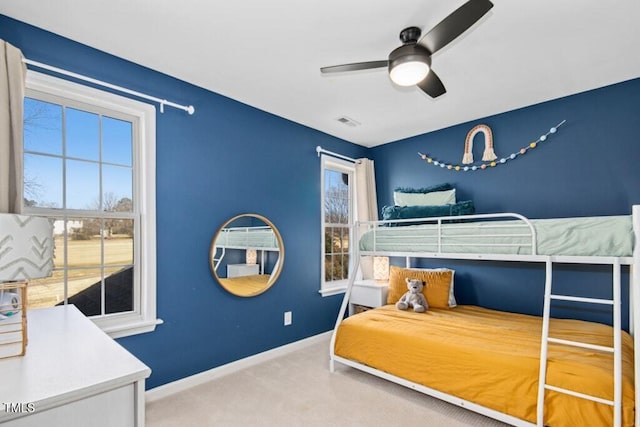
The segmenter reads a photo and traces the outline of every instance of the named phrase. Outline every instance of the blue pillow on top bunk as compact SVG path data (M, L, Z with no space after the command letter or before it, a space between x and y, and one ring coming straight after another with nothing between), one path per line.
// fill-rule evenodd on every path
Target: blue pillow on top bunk
M383 220L391 220L436 217L467 215L475 214L475 207L472 200L468 200L452 204L433 206L417 205L419 206L383 206L382 213ZM422 222L405 222L401 223L391 223L390 226L399 226L420 224Z

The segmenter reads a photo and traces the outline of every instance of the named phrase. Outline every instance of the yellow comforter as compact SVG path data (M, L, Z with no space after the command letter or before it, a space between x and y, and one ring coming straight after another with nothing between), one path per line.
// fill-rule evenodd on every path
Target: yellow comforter
M453 309L429 309L425 314L397 310L392 304L347 318L339 327L335 348L336 354L428 387L534 423L536 422L536 411L541 333L541 318L532 316L496 311L473 306L459 306ZM579 392L613 400L613 356L601 352L550 344L547 383ZM613 409L609 406L547 390L545 397L545 426L611 426L613 421ZM612 346L613 339L612 328L604 325L576 320L551 319L549 336L601 345ZM633 346L631 337L623 331L623 426L633 426L634 406L633 373Z

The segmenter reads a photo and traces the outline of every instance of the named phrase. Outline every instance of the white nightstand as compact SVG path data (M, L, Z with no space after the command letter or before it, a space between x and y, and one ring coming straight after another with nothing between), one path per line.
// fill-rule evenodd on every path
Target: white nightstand
M364 280L360 281L356 281L353 286L352 289L349 302L349 314L351 315L355 313L355 306L359 306L369 308L379 307L386 304L388 289L388 283L384 282L377 282L373 280Z

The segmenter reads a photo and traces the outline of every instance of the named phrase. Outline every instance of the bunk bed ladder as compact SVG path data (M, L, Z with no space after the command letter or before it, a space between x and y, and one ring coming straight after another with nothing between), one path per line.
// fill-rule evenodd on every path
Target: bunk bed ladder
M613 407L613 426L620 427L622 423L622 351L621 328L621 266L619 258L614 258L611 262L613 269L613 300L552 294L552 260L550 256L546 261L546 273L542 333L537 409L537 426L544 426L544 401L545 391L549 390L608 405ZM614 399L610 400L566 389L546 383L548 343L553 343L592 350L613 353L614 387ZM562 339L554 338L549 336L550 306L552 300L568 301L593 304L608 305L613 306L613 347L609 347Z
M218 272L217 271L217 269L220 263L224 257L226 252L225 247L223 246L221 247L216 247L213 259L214 265L214 271ZM221 251L221 255L217 258L215 257L218 251L219 248Z

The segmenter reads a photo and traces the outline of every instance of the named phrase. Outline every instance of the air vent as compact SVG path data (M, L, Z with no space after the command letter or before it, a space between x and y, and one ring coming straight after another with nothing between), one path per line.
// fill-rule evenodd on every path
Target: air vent
M359 122L350 118L346 116L343 116L336 119L336 120L341 123L348 126L353 127L359 126L360 124Z

